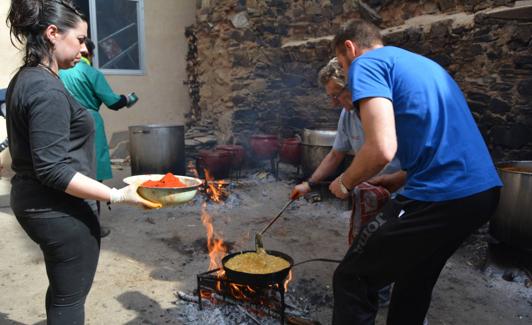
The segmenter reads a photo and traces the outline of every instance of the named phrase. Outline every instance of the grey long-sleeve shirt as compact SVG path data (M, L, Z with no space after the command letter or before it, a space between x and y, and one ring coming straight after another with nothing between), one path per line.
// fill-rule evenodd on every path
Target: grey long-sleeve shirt
M95 164L94 159L94 127L92 117L66 90L60 80L44 68L40 67L22 68L10 83L6 96L7 112L7 127L13 170L16 174L12 181L14 188L18 185L33 188L32 192L26 195L42 195L44 198L37 198L27 197L24 206L28 207L28 203L32 201L38 201L38 206L46 205L46 199L60 200L68 196L64 191L77 171L90 177L94 177Z

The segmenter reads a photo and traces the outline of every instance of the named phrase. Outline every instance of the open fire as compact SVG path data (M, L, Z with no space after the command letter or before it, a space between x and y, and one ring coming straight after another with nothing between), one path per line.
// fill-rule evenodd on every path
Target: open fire
M287 290L288 284L292 277L290 272L286 278L279 279L279 281L267 281L263 284L250 283L242 279L232 279L227 276L223 266L222 260L228 253L228 249L224 242L220 233L216 232L213 225L213 220L207 209L207 204L204 202L201 209L201 219L206 231L209 256L209 271L197 275L198 284L197 289L199 308L202 309L202 299L208 300L212 303L226 302L230 300L233 303L240 303L246 306L249 311L259 316L267 314L279 317L284 324L284 312L286 307L284 294ZM213 183L209 187L216 194L219 188Z
M205 202L203 202L201 210L201 220L206 230L207 238L207 243L209 255L210 259L209 270L220 268L222 259L227 253L227 248L222 239L220 235L214 231L212 219L210 215L207 211L207 207Z
M228 255L228 247L224 242L222 235L214 229L213 219L207 210L207 202L222 203L230 196L229 188L230 182L223 180L215 180L207 169L203 169L205 178L203 186L199 189L204 193L206 199L201 205L201 221L206 230L209 265L208 271L197 275L197 301L201 310L203 300L208 300L213 304L226 303L233 304L248 311L257 316L269 315L280 318L283 324L286 305L285 300L285 293L292 277L291 272L284 276L271 280L255 282L239 278L233 278L225 272L222 261L224 257ZM187 167L192 175L199 178L199 172L190 161Z
M205 177L203 185L199 190L204 193L205 197L210 201L217 203L223 202L229 197L230 193L228 186L231 182L224 180L215 180L211 173L207 169L203 169ZM194 165L190 160L187 166L187 168L192 175L197 178L200 178L198 171L194 166Z
M205 176L205 180L204 184L203 191L206 194L207 198L214 202L219 203L224 201L230 194L230 193L227 187L229 184L229 182L224 180L214 180L210 173L207 169L204 169Z

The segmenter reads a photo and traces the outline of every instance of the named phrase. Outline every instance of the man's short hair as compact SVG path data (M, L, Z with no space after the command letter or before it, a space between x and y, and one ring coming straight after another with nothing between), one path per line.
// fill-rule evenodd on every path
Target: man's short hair
M95 45L91 39L87 38L85 40L85 44L88 51L88 54L91 56L95 55L94 54Z
M345 48L343 45L345 41L349 40L355 43L359 47L363 49L370 48L376 45L382 45L383 43L379 28L367 21L360 19L353 19L344 24L336 34L333 43L333 50L339 49L341 53L345 53Z
M331 79L340 86L344 87L346 83L345 79L345 75L341 66L338 61L337 57L333 57L327 64L327 65L322 68L319 73L319 82L324 88Z

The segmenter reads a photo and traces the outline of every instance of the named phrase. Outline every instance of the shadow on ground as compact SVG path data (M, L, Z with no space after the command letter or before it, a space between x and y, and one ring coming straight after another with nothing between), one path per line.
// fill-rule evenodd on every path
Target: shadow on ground
M0 325L31 325L29 324L23 323L10 319L8 314L7 314L0 312ZM46 321L39 321L39 322L32 324L35 325L46 325Z
M177 308L172 308L164 309L158 302L147 296L137 291L130 291L124 293L117 297L117 299L125 309L133 311L136 313L136 317L124 324L127 325L150 324L163 324L167 323L172 324L176 322Z

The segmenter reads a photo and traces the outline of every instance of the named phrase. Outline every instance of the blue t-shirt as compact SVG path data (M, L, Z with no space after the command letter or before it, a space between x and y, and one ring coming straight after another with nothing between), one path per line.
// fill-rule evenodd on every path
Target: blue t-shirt
M397 156L400 160L402 169L407 172L407 181L402 195L412 199L423 201L442 201L461 198L478 193L493 187L502 186L484 141L471 114L463 94L454 80L441 66L425 57L396 47L386 46L366 53L354 60L350 67L348 79L348 86L352 93L352 99L356 106L362 98L381 97L389 99L393 104L398 145Z

